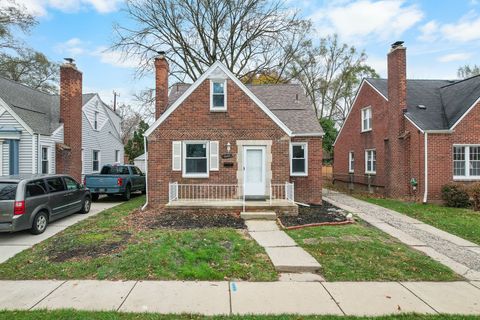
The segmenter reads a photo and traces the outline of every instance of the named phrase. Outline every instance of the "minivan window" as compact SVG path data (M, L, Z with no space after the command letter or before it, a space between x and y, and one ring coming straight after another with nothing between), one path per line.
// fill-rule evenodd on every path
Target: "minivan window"
M70 178L66 177L64 177L67 189L68 190L78 190L80 187L78 183L74 180Z
M46 180L49 188L50 192L54 193L57 192L66 191L62 178L58 177L59 178L50 178Z
M128 175L129 173L128 167L126 166L106 166L102 168L101 173L102 174L113 174Z
M17 185L17 183L5 182L0 182L0 201L3 200L15 200Z
M32 197L43 195L47 193L46 186L43 180L38 180L27 183L26 188L26 196L27 198Z

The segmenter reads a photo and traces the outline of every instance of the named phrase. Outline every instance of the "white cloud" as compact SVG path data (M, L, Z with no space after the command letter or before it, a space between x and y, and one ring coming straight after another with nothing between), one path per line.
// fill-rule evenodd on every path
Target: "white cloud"
M89 45L78 38L72 38L62 43L57 44L54 48L56 52L64 54L68 54L71 57L77 57L77 56L85 54L87 51L86 47Z
M427 23L421 27L420 26L421 35L418 37L420 41L432 42L438 38L439 24L434 20L432 20Z
M24 6L28 12L36 16L44 16L48 15L48 9L54 9L59 10L65 12L76 12L80 10L93 9L100 13L107 13L112 12L118 10L121 0L16 0L17 3Z
M466 42L480 39L480 16L474 13L470 13L460 19L457 23L447 24L442 27L442 35L447 39L456 42Z
M450 54L444 55L438 58L438 61L441 62L449 62L460 61L464 61L470 58L473 55L470 53L454 53Z
M117 67L126 68L134 68L139 66L140 62L138 59L132 58L127 58L119 51L111 51L106 47L102 46L96 48L91 54L100 58L101 63L109 64Z
M320 9L313 13L310 17L315 24L321 35L325 35L334 32L338 34L344 41L359 42L369 39L374 39L382 41L387 40L394 40L410 28L420 21L423 17L423 12L415 5L406 5L404 0L385 0L381 1L363 0L345 2L347 1L336 2Z

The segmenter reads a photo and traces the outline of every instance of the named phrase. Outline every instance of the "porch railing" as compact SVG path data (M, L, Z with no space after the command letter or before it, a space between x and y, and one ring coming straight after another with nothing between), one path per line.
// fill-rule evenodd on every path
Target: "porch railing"
M245 206L245 195L243 191L244 187L234 184L180 184L176 182L169 183L169 202L178 201L224 201L233 200L242 201ZM269 197L270 203L274 200L286 200L293 203L294 201L294 184L287 182L283 184L271 184Z

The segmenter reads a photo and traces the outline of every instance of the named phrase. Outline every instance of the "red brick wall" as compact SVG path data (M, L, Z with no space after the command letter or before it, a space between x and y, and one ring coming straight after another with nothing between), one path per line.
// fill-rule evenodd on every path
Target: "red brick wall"
M65 173L70 175L79 181L81 181L82 162L81 158L82 140L82 73L76 69L75 64L63 64L60 69L60 120L64 125L64 144L70 148L68 156L58 157L56 167L57 173ZM60 163L62 161L65 163Z
M480 144L480 103L475 106L455 128L453 134L428 134L428 150L429 156L428 160L429 182L429 200L441 200L441 187L446 184L453 181L453 144Z
M308 177L291 177L290 181L294 183L295 189L295 201L311 204L322 204L322 156L323 158L322 138L318 137L313 137L309 138L295 138L291 140L294 142L308 142Z
M385 181L384 138L386 137L387 107L387 101L374 89L368 83L364 83L359 91L358 96L335 144L334 149L334 162L333 169L334 179L338 181L348 182L350 178L348 170L348 155L350 151L354 152L355 159L354 178L356 183L363 184L367 184L367 177L365 174L365 149L376 149L376 170L377 174L371 178L371 183L375 186L385 187ZM372 130L367 132L361 132L361 109L368 106L372 106Z
M237 153L242 150L238 150L236 140L272 140L272 165L272 183L283 183L290 180L289 153L290 137L280 128L239 88L231 80L227 80L227 112L210 112L210 85L208 79L200 85L148 138L149 143L148 166L149 204L154 206L168 203L168 182L175 182L193 184L237 184ZM220 171L210 171L210 178L182 178L182 171L172 171L172 141L181 141L184 140L210 140L219 141ZM321 138L306 138L301 141L309 141L309 174L314 177L313 182L299 180L295 190L297 198L307 202L321 202ZM226 147L227 143L231 144L232 159L222 159L221 155L227 153ZM310 200L309 195L314 192L305 189L315 187L320 193ZM224 163L232 163L233 167L224 167Z
M155 76L156 86L155 93L156 97L155 102L155 119L157 119L162 115L166 108L168 104L168 83L169 67L168 63L164 57L157 57L154 62L155 66Z
M405 143L406 149L404 153L405 155L406 171L406 175L404 183L406 184L407 193L401 196L407 196L414 200L420 201L423 197L424 183L424 134L414 126L410 121L406 120L405 123L405 129L408 133L405 138ZM411 178L416 179L418 184L416 190L414 190L410 183Z

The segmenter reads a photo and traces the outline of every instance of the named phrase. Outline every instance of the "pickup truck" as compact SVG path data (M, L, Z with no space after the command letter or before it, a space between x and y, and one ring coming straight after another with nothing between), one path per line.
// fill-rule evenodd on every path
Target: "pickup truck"
M140 169L132 165L104 165L99 174L87 175L84 178L84 186L89 189L92 197L92 201L98 201L99 195L104 194L109 196L122 195L123 199L129 201L132 192L141 191L144 195L146 192L146 185L145 176Z

